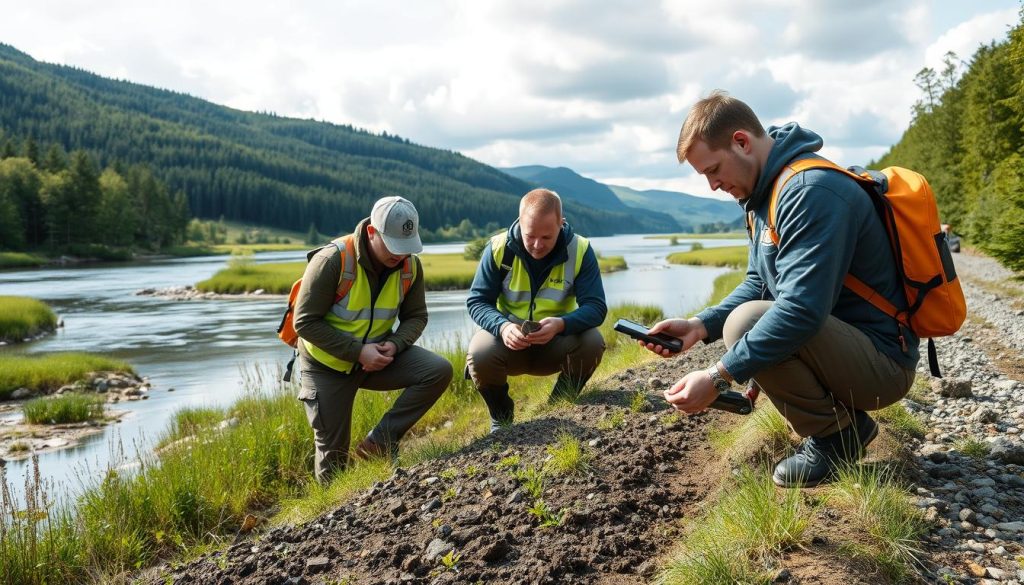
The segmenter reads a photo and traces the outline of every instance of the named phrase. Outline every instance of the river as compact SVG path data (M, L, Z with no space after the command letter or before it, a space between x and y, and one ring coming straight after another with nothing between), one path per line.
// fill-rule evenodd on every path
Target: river
M242 393L242 372L257 367L276 369L290 359L291 351L277 340L275 331L284 306L283 298L176 301L134 294L140 289L180 286L206 279L225 266L227 256L208 257L0 272L0 294L39 298L55 310L65 325L56 334L26 345L0 348L0 352L41 353L60 351L87 351L126 360L153 384L148 400L119 403L113 407L128 412L123 418L75 447L38 454L41 473L57 493L74 493L93 483L111 465L123 465L134 460L134 453L148 451L164 430L175 411L187 406L225 406ZM647 239L639 235L591 238L595 250L606 256L624 256L630 269L603 277L609 307L624 302L656 304L671 316L687 314L707 302L714 279L727 269L666 265L665 258L670 252L688 249L691 239L672 247L668 240ZM429 348L470 338L474 327L465 310L466 291L428 292L429 323L419 343ZM14 491L20 491L31 468L29 459L6 462L7 478ZM277 262L303 260L304 251L257 254L255 262ZM462 252L463 244L426 245L426 253ZM746 240L698 240L706 247L742 245Z

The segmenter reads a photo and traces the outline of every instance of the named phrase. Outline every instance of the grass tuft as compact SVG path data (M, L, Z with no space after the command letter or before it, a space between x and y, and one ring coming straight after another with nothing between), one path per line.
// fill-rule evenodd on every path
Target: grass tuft
M34 391L43 391L52 390L84 378L89 372L110 371L134 373L131 367L125 362L91 354L81 353L55 353L53 354L23 356L19 355L0 355L0 399L22 386Z
M59 396L37 398L26 402L23 407L25 419L29 424L62 424L83 422L104 418L104 405L106 401L104 395L67 393Z
M55 330L57 323L57 317L48 305L38 300L26 297L10 296L0 296L0 340L17 341L33 337L43 332Z
M955 442L954 448L965 455L975 459L984 459L988 457L991 451L991 444L976 439L971 436Z
M911 503L905 490L900 487L893 469L879 466L855 465L840 470L836 480L828 489L828 502L850 512L854 519L873 541L867 545L855 545L851 548L855 554L869 557L893 581L902 582L916 574L921 567L923 551L921 538L928 529L922 512Z
M695 521L682 543L678 554L661 575L660 582L666 584L717 583L768 583L772 578L761 569L772 556L799 544L810 519L811 511L804 502L800 491L795 489L778 490L768 474L742 467L736 477L735 485L724 488L718 501L700 518Z
M581 475L589 472L592 468L593 455L583 447L579 439L564 431L558 436L556 444L547 447L547 452L551 458L545 463L545 471L558 475Z
M891 431L900 438L923 438L926 430L924 423L917 417L910 412L902 403L898 402L876 412L878 420L884 422Z

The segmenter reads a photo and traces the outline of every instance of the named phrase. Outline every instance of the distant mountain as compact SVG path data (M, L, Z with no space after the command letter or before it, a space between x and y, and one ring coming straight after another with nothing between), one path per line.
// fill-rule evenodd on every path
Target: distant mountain
M648 190L640 191L624 186L609 185L609 189L626 205L639 208L660 210L674 217L686 231L694 229L703 224L716 223L720 222L738 226L742 224L743 210L736 202L697 196L681 192L658 190Z
M9 46L0 44L0 142L26 143L30 138L43 151L56 144L67 150L85 150L103 166L144 163L173 191L184 190L193 216L233 220L306 232L312 223L323 233L343 233L366 215L373 201L385 194L401 194L416 202L424 227L434 229L468 219L480 227L492 222L504 225L517 215L518 200L532 185L455 152L416 145L396 136L378 135L349 126L240 111L183 94L106 78L75 68L42 63ZM640 216L627 209L611 210L567 202L566 214L581 231L595 235L662 230L665 222Z
M554 168L538 165L533 165L500 169L512 176L555 191L567 202L577 202L594 209L630 214L639 225L644 225L648 229L638 230L629 229L628 231L667 232L679 231L681 227L678 222L668 215L659 211L624 204L608 186L580 175L570 169L563 167ZM625 225L618 232L627 232Z
M644 217L663 222L664 228L651 231L692 231L702 224L722 223L729 224L742 219L742 211L735 203L677 192L656 190L639 191L623 186L607 185L581 175L570 169L563 167L554 168L540 165L533 165L501 169L510 175L556 191L567 201L578 201L596 209L637 213ZM674 226L665 222L666 216L670 217Z

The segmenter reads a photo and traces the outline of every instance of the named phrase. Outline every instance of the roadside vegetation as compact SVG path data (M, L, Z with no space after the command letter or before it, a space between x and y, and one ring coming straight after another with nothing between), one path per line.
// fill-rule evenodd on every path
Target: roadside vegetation
M110 371L134 373L133 369L125 362L97 355L84 353L56 353L41 355L0 355L0 399L6 398L15 390L23 387L35 392L46 392L80 380L89 372Z
M24 403L23 410L26 422L33 424L59 424L76 423L102 419L104 415L104 406L106 399L105 395L89 394L67 393L58 396L37 398Z
M739 268L746 267L748 246L729 246L723 247L696 249L689 251L672 253L667 258L668 263L679 264L709 266L719 266Z
M55 329L57 325L57 317L49 306L41 301L27 297L7 296L0 296L0 341L18 342Z

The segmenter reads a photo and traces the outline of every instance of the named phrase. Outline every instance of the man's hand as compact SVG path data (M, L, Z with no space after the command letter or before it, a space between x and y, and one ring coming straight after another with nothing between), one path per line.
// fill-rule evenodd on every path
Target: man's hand
M500 331L502 340L506 347L514 351L519 351L527 348L531 345L526 336L522 334L519 325L511 322L506 322L501 327Z
M390 341L384 341L376 344L380 353L385 356L393 358L397 353L397 346L394 342Z
M564 331L565 327L564 320L558 317L549 317L539 321L541 328L526 336L526 340L532 345L542 345L547 343L555 336Z
M703 370L698 370L689 373L679 380L663 393L665 398L676 410L689 414L693 414L704 410L718 397L718 392L715 388L707 371Z
M699 341L707 337L707 331L702 321L696 318L689 319L671 319L660 321L649 329L649 334L664 334L678 338L682 341L682 351L686 351ZM658 344L646 343L641 340L637 340L640 346L664 357L676 355Z
M362 365L364 371L370 372L379 371L388 365L393 361L393 357L383 354L380 349L379 344L365 344L361 349L358 362Z

